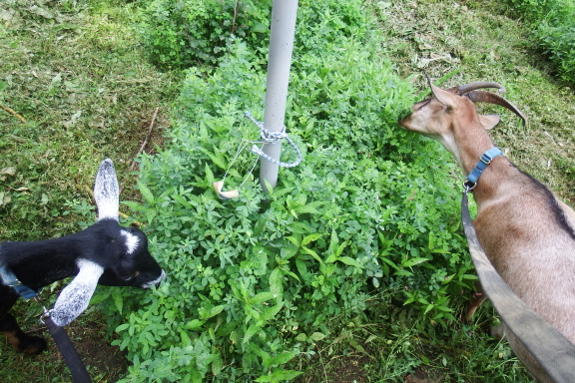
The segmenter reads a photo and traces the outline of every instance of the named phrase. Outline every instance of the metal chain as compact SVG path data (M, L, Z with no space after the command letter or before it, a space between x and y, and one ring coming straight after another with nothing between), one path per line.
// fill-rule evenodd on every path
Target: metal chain
M297 166L303 159L301 152L295 143L287 136L285 125L282 130L278 132L273 132L266 129L263 123L254 118L249 111L244 114L260 129L260 134L264 144L275 144L284 139L288 142L295 152L298 158L294 162L288 163L276 160L263 152L262 148L259 148L255 145L253 145L251 151L272 163L281 167L291 168Z
M42 309L42 313L39 318L39 322L44 325L45 325L45 319L49 317L50 315L50 311L47 309L42 301L39 296L37 296L33 298L34 301L40 305Z
M229 171L241 153L246 147L249 144L261 144L262 148L259 148L255 145L252 146L251 152L252 152L279 166L289 168L297 166L303 159L301 152L297 146L288 136L285 132L285 125L281 132L272 132L266 129L263 124L254 118L249 111L244 114L260 129L261 141L253 141L243 140L243 141L225 172L221 182L222 182L221 188L222 188ZM297 159L293 163L288 163L275 160L265 153L264 153L262 149L265 144L277 144L281 139L286 139L297 155ZM251 168L244 178L240 185L236 189L240 189L245 183L253 172L259 160L256 158L253 163Z

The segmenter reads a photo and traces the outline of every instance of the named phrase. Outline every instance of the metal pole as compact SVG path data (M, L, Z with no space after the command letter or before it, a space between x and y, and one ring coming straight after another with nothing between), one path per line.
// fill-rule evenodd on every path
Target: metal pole
M278 132L283 129L292 54L298 4L298 0L273 0L272 15L268 64L264 120L264 127L271 132ZM266 191L265 179L274 188L277 183L279 166L262 157L260 169L260 183ZM275 160L279 160L281 153L281 140L277 144L265 144L262 151Z

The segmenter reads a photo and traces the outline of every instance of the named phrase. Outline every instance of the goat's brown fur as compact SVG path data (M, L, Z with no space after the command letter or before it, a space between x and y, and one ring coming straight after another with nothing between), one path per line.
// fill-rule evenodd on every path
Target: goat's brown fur
M494 159L481 176L474 191L478 212L473 223L480 243L495 268L513 291L529 306L575 344L575 211L560 201L541 183L518 169L506 157L500 156ZM500 120L495 116L483 116L478 114L473 103L466 97L432 86L434 99L414 105L414 112L399 123L403 128L437 139L454 156L465 175L470 173L483 153L495 146L485 130L494 127ZM516 338L509 334L510 345L536 379L540 382L552 382L548 376Z

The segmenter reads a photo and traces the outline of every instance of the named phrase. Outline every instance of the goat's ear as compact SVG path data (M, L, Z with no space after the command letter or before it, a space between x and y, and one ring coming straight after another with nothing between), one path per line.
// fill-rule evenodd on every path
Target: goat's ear
M434 96L440 103L449 108L454 108L456 103L455 96L452 94L435 86L430 82L429 82L432 92Z
M109 218L119 221L119 187L116 174L113 163L110 159L105 159L100 165L96 178L94 188L94 196L97 207L98 205L99 220Z
M67 325L82 313L87 307L98 283L100 277L104 271L103 267L91 261L80 258L77 262L79 268L79 272L72 282L62 290L52 310L50 310L50 316L55 324L62 327Z
M498 115L479 115L479 119L481 124L484 128L484 129L489 130L495 127L500 121L500 116Z

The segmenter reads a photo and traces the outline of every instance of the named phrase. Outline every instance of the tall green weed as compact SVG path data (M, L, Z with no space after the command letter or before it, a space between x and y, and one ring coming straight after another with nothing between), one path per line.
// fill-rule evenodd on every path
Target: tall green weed
M562 24L554 26L552 23L546 21L541 23L533 33L538 42L540 48L545 55L554 63L561 78L566 81L571 83L575 82L575 23L572 18L570 24ZM575 10L571 15L575 19Z
M334 336L330 329L363 311L382 287L394 289L399 302L407 298L437 323L452 318L448 295L466 286L470 264L458 254L448 253L461 247L457 231L456 207L451 204L452 182L427 171L429 158L443 157L433 146L395 128L394 121L412 102L411 89L394 75L389 64L360 53L360 46L350 41L343 50L297 58L308 71L295 73L291 88L288 127L306 157L296 169L281 171L279 187L264 195L256 180L245 184L238 200L220 201L210 185L221 178L242 139L256 139L258 131L242 114L248 108L261 115L265 76L250 60L251 52L241 43L207 82L194 70L190 70L181 90L176 128L169 134L171 147L143 160L140 188L146 201L145 205L129 204L146 218L152 251L169 273L169 280L150 294L135 299L120 290L109 290L111 323L121 337L116 343L127 349L134 362L128 381L156 380L179 381L281 381L295 377L298 373L281 367L296 356L313 355L315 342ZM307 114L317 103L308 95L326 88L335 93L322 119ZM245 153L227 179L231 188L240 183L254 158ZM353 108L344 89L349 77L362 84L366 97ZM311 82L313 61L319 71L330 67L323 78ZM119 310L127 315L123 319L111 314ZM355 57L357 66L344 65ZM400 157L410 161L409 167Z
M266 41L269 36L269 20L272 0L142 0L141 22L138 28L140 38L147 50L151 60L160 67L181 69L196 65L214 65L224 53L227 45L233 38L241 38L254 47L267 45Z
M318 341L331 341L352 318L361 317L370 300L394 298L397 303L412 303L430 323L446 325L453 319L450 297L469 287L471 262L463 255L456 204L452 204L453 181L444 176L452 166L437 145L398 128L396 120L412 106L414 93L407 81L399 79L390 63L378 53L378 41L372 39L359 3L303 2L297 39L304 42L294 52L286 121L287 129L301 150L305 160L296 168L281 170L278 186L265 194L252 175L240 189L239 199L220 201L211 184L221 179L243 141L257 139L260 131L244 116L245 110L261 117L265 90L265 64L247 43L237 39L208 78L195 68L189 69L174 111L174 128L168 133L169 145L153 156L143 156L139 184L145 203L128 203L146 222L151 250L170 276L159 288L141 295L130 295L121 289L108 289L96 298L104 301L111 328L119 334L118 343L134 363L125 382L157 381L278 382L292 379L300 373L284 366L296 358L312 357ZM246 150L239 155L226 180L226 189L241 185L255 157ZM292 155L288 146L282 159L289 161ZM332 12L340 7L347 7L344 13ZM437 165L429 171L430 159ZM317 17L319 12L330 17Z
M558 75L565 81L575 83L575 1L571 0L508 0L507 2L513 7L511 12L514 16L523 18L532 25L532 35L539 50L553 63Z

